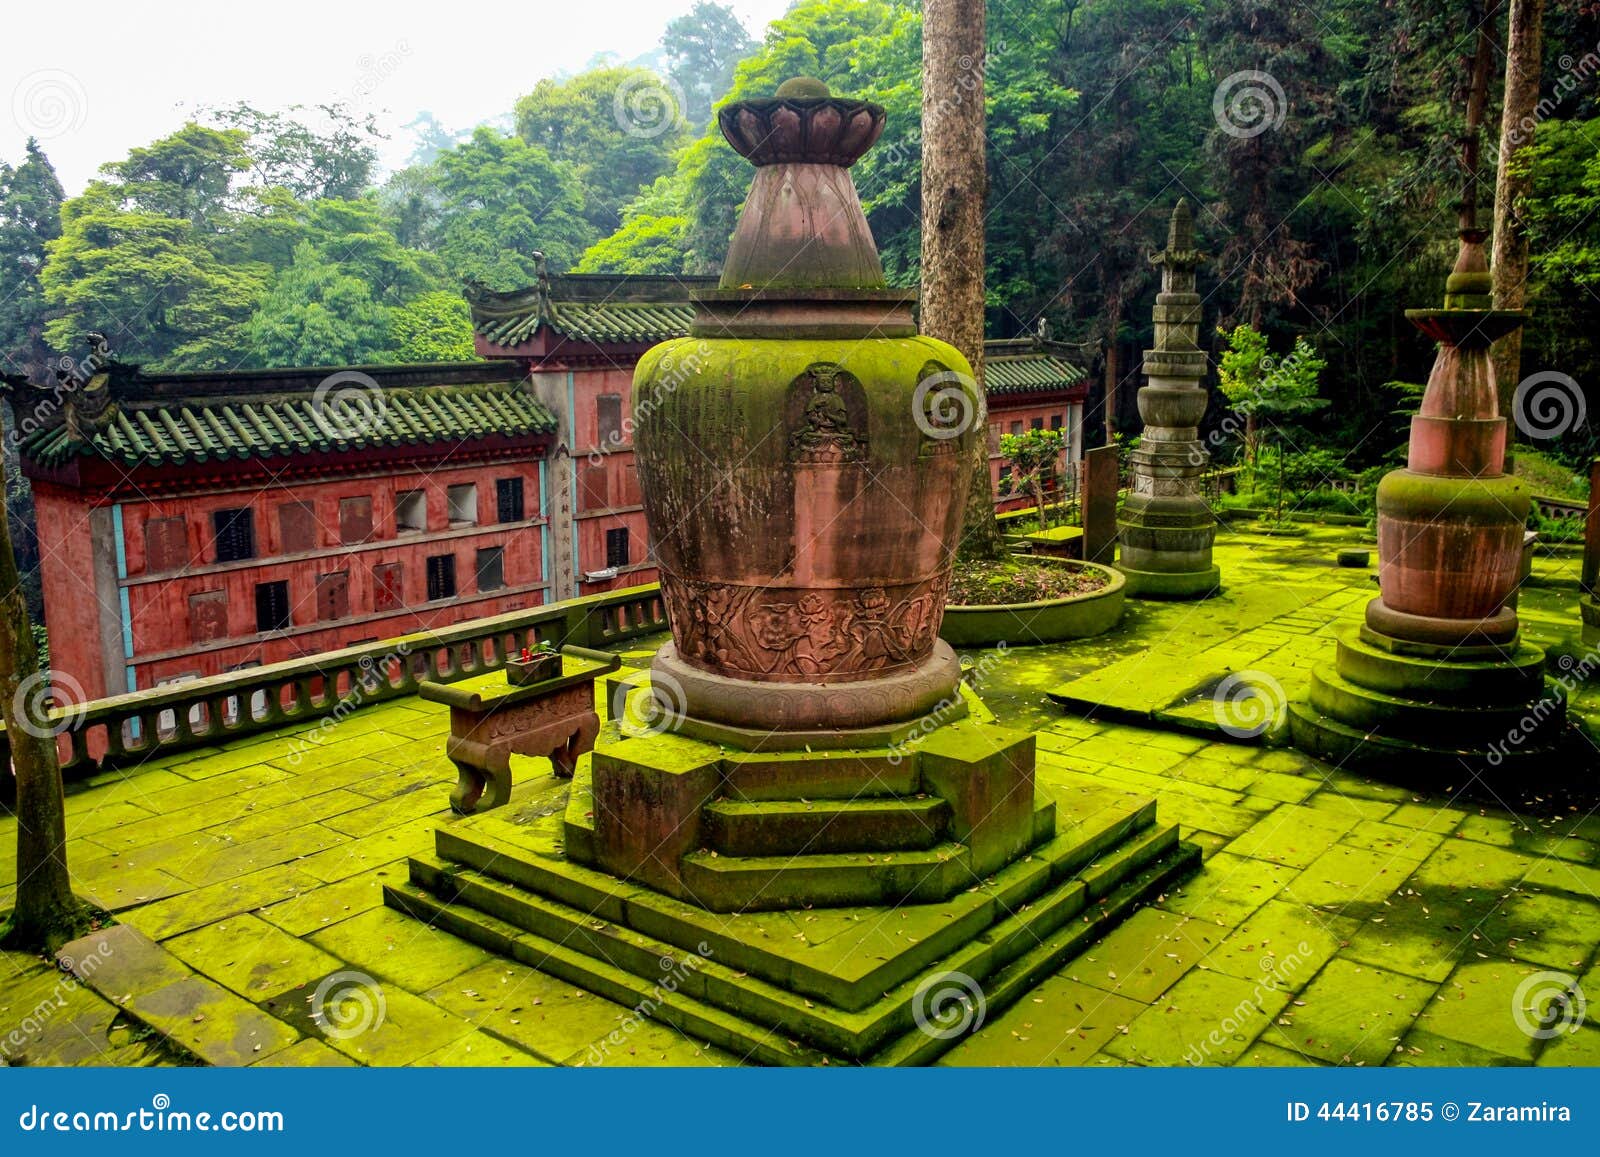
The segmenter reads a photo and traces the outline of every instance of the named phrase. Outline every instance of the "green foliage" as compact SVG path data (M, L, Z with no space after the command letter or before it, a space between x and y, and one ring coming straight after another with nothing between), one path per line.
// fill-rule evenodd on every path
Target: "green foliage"
M369 188L377 158L376 141L381 138L373 113L360 114L343 101L307 107L296 105L287 112L265 112L243 102L209 111L210 118L223 128L244 132L255 186L282 189L298 200L359 197ZM322 132L306 123L308 118L328 125Z
M390 330L394 346L393 357L400 362L423 362L472 360L475 356L470 311L461 294L442 290L425 293L413 298L390 313Z
M586 250L575 271L580 273L603 272L626 274L685 274L684 245L689 219L683 216L638 215L632 217L615 233L596 243Z
M1228 346L1219 360L1219 387L1235 411L1267 417L1299 415L1328 404L1318 397L1319 378L1327 363L1304 336L1296 337L1292 353L1278 360L1269 354L1266 337L1249 326L1241 325L1226 334Z
M138 201L113 184L93 182L83 195L68 200L62 207L62 234L47 245L48 260L39 278L45 300L56 315L45 325L45 338L57 351L75 351L88 331L105 332L120 355L177 368L213 368L236 363L244 344L243 332L256 299L271 271L252 264L226 265L207 247L205 234L188 217L176 217L129 206Z
M1013 478L1030 489L1040 516L1041 528L1048 527L1048 511L1044 498L1045 492L1057 485L1063 447L1063 431L1048 429L1029 429L1020 434L1002 434L1000 438L1000 453L1013 465Z
M670 21L662 38L662 49L667 62L668 75L684 98L682 120L696 132L706 125L715 101L726 92L738 64L756 45L730 6L699 0L689 12Z
M42 379L49 354L43 342L43 329L49 313L39 275L46 261L46 245L59 236L63 190L53 168L35 140L28 139L25 159L14 168L0 160L0 285L4 285L6 301L0 311L0 367L13 374L28 371Z
M481 126L469 142L441 156L436 180L443 210L437 252L456 278L469 278L501 290L521 288L533 283L538 269L534 253L543 251L554 269L570 268L595 237L595 231L584 217L581 179L571 165L553 160L544 148Z
M107 187L114 189L121 204L129 210L187 222L199 235L226 229L229 215L236 207L236 177L250 168L253 161L246 147L249 135L242 129L218 130L190 122L178 131L147 146L133 148L126 159L103 166Z
M621 223L624 204L670 169L672 155L686 137L682 112L669 85L652 70L632 67L603 67L588 70L567 80L541 80L531 93L516 102L516 131L523 141L541 148L551 160L570 166L581 187L580 214L599 234L609 233Z
M247 328L252 363L264 366L312 366L384 361L390 348L389 311L374 298L370 283L308 241L297 248L293 264L282 273L263 297Z

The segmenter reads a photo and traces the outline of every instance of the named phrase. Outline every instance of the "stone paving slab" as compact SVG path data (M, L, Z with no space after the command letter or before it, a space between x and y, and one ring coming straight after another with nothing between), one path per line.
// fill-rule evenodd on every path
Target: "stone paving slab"
M1294 681L1372 595L1370 572L1340 571L1330 560L1346 536L1316 530L1304 540L1273 540L1228 533L1217 552L1237 591L1276 584L1296 596L1181 605L1131 604L1125 627L1094 640L1005 654L981 691L1005 723L1039 729L1039 780L1046 790L1154 794L1161 814L1207 853L1204 868L948 1052L945 1064L1600 1064L1600 1029L1593 1022L1538 1040L1518 1027L1512 1006L1520 983L1544 970L1575 978L1600 1001L1600 816L1584 812L1542 819L1362 779L1292 751L1066 713L1045 692L1154 647L1184 679L1204 663L1196 649ZM313 724L162 758L73 785L67 801L70 859L79 890L115 912L119 925L101 932L121 948L122 991L80 982L47 962L0 952L0 1048L24 1023L28 1063L173 1064L147 1023L216 1064L737 1064L743 1061L530 968L498 959L381 909L382 885L403 882L406 856L431 852L455 773L442 754L446 712L410 700L367 707L324 734ZM311 1012L318 985L336 976L382 998L383 1023L340 1041ZM1543 646L1577 634L1571 592L1535 587L1522 593L1530 637ZM538 815L559 812L566 788L531 760L519 773L514 808ZM14 861L0 854L0 907L15 878ZM15 821L0 814L0 838L10 843Z
M183 962L127 924L104 929L67 944L57 956L62 968L112 1003L127 1011L209 1065L242 1066L291 1046L300 1035L240 997L187 968Z

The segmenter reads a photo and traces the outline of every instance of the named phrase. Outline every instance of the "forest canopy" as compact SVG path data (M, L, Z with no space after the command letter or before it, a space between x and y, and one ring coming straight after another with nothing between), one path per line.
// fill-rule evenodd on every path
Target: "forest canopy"
M512 290L533 281L538 251L552 270L666 274L717 270L749 177L714 125L715 107L807 73L889 112L883 140L852 170L892 282L911 286L919 276L921 15L913 0L803 0L754 38L725 6L703 0L668 24L652 68L615 62L531 84L499 123L452 134L424 113L412 165L380 174L375 124L343 105L266 112L244 104L206 110L104 166L85 190L68 198L38 144L0 165L0 269L9 292L0 325L5 370L42 376L92 330L107 333L118 358L172 370L413 360L471 355L463 281ZM1207 336L1247 323L1280 355L1306 337L1326 358L1317 433L1370 465L1398 444L1358 444L1372 414L1394 407L1397 384L1420 380L1432 351L1403 320L1404 308L1437 305L1455 248L1454 215L1464 181L1458 147L1477 27L1485 21L1503 47L1501 4L1389 0L1321 9L1259 0L1040 0L989 6L985 84L988 137L987 330L996 338L1041 332L1079 346L1098 383L1091 424L1111 384L1121 429L1137 429L1133 399L1156 286L1148 259L1178 196L1196 205ZM1545 68L1536 144L1524 157L1533 191L1518 208L1533 247L1524 369L1555 369L1586 383L1600 366L1591 317L1600 284L1600 13L1582 0L1549 0L1544 17ZM1482 223L1489 225L1496 150L1486 146L1478 178ZM1574 462L1594 448L1582 430L1554 447ZM1491 85L1486 145L1497 139L1499 85ZM1213 422L1228 405L1214 390Z

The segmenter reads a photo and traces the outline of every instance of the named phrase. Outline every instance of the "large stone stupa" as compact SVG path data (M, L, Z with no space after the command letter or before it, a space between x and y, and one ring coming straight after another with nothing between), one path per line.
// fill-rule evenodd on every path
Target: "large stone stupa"
M700 294L692 334L653 348L636 369L633 415L641 480L672 636L577 769L564 814L512 805L439 828L436 856L413 859L410 885L386 889L389 904L758 1062L926 1061L1042 979L1144 900L1196 866L1199 852L1157 821L1153 799L1085 785L1043 792L1035 782L1035 736L999 727L961 680L957 657L938 637L981 409L968 364L954 347L917 334L910 292L889 289L848 169L880 135L884 110L803 80L719 110L723 134L757 169L718 289Z

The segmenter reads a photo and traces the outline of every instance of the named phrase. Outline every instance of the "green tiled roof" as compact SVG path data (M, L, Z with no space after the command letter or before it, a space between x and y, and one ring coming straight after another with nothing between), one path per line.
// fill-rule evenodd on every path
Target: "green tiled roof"
M496 347L511 348L533 339L542 327L561 339L592 344L648 344L687 334L695 313L689 295L696 289L715 287L715 278L608 275L564 275L543 277L534 287L509 294L469 286L468 293L476 333Z
M1014 352L1020 343L1012 341L986 342L985 361L985 389L988 394L1000 395L1069 390L1080 386L1088 376L1083 368L1057 354L1027 346L1020 352Z
M434 366L375 367L341 370L277 371L148 377L122 366L88 384L92 390L109 376L110 403L93 419L73 414L80 395L69 394L63 420L28 435L20 449L40 465L59 465L77 456L94 455L127 465L173 465L436 443L458 443L486 437L517 437L555 432L557 418L502 366L491 363L451 363Z

